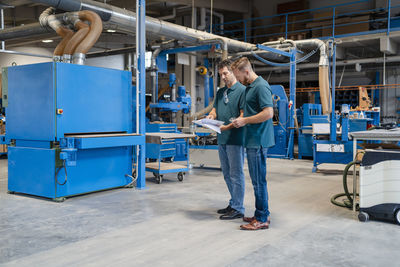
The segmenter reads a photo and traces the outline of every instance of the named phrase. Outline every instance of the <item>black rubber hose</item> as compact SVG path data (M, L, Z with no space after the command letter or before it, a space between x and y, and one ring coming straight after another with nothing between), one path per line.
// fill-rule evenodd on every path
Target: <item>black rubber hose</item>
M67 180L67 171L66 167L65 160L63 162L63 166L57 169L56 173L55 174L55 180L57 184L61 186L66 184ZM57 178L59 173L62 168L64 168L65 172L65 179L63 183L61 183L57 180L59 179Z
M345 168L343 174L343 187L346 195L351 204L352 206L353 204L353 199L348 189L347 182L347 177L348 171L353 165L357 163L356 161L351 161L353 162L348 163Z
M341 202L340 202L336 200L340 197L346 196L346 194L344 193L340 193L338 194L337 194L331 197L331 203L337 206L351 209L352 207L353 206L349 203L345 201Z
M349 169L355 164L359 164L359 163L355 161L351 161L353 162L348 163L345 168L343 174L343 186L345 193L340 193L333 196L332 195L331 202L331 203L337 206L343 207L351 209L353 205L353 199L351 194L348 189L347 182L347 177ZM348 200L348 202L345 201L345 200L342 202L337 201L337 198L342 197L343 197L346 196Z

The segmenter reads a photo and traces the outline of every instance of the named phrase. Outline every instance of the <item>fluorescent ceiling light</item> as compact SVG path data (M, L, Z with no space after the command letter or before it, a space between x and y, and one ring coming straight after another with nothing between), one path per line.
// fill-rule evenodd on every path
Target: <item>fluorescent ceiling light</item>
M44 43L50 43L54 41L51 39L45 39L41 41Z
M117 31L113 29L109 29L108 28L107 32L113 33Z

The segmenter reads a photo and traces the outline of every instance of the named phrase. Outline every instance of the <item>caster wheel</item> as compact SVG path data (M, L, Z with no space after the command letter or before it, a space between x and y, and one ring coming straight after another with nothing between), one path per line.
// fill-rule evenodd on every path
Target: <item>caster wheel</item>
M59 203L63 202L67 199L64 197L60 197L58 198L54 198L53 201Z
M158 174L154 172L153 171L153 175L156 179L158 175Z
M363 222L367 222L369 220L369 216L368 213L364 212L360 212L358 216L359 221Z
M398 209L395 213L395 218L398 224L400 224L400 209Z
M180 172L177 174L177 178L179 181L183 181L184 177L184 173Z
M162 183L162 179L164 177L161 175L157 175L155 178L157 183L160 184Z

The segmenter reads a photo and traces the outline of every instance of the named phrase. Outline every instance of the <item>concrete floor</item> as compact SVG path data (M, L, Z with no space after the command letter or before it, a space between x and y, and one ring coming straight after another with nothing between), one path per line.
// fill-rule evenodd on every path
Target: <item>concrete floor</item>
M397 266L400 243L400 229L398 225L380 222L360 223L352 211L330 205L330 196L342 191L340 171L311 174L312 161L269 159L268 172L271 216L272 224L269 230L249 232L239 230L240 220L220 221L215 211L227 205L228 194L220 171L194 169L181 184L174 175L166 176L163 183L159 185L149 176L146 190L126 189L116 189L72 198L63 203L56 203L42 199L6 193L7 179L7 160L0 160L0 266L194 266ZM251 184L246 169L246 194L245 198L246 214L252 216L254 199ZM322 165L321 169L342 170L343 166Z

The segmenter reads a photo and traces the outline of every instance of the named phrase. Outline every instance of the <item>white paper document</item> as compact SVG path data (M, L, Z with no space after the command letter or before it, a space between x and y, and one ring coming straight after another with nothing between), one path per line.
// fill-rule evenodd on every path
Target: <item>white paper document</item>
M204 118L204 119L193 121L193 123L197 124L197 125L205 127L210 129L220 134L221 133L220 126L221 126L225 123L223 121L208 119Z

